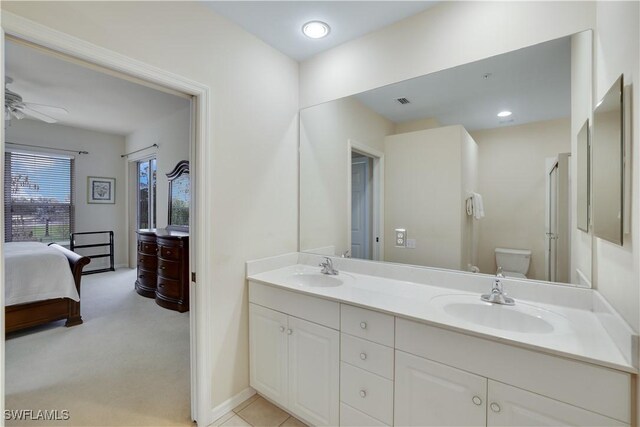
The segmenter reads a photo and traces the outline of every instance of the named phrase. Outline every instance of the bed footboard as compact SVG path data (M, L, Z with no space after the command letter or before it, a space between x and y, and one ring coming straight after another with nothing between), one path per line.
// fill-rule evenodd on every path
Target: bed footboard
M54 247L62 252L67 257L79 297L81 294L81 281L83 268L90 263L90 258L80 255L57 244L53 243L48 246ZM68 316L65 325L68 327L77 325L83 323L80 308L80 301L76 302L68 298Z

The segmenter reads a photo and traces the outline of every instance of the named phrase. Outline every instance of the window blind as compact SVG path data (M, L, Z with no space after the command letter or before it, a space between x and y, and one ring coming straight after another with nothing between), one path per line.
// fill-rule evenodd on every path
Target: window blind
M74 159L52 155L15 152L6 152L4 169L5 241L35 241L46 242L65 241L69 239L69 235L74 229Z

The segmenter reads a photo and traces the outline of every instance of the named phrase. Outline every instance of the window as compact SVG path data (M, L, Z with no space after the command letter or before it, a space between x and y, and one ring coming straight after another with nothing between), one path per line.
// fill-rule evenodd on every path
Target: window
M5 152L4 192L5 212L5 241L29 241L52 242L67 241L74 230L74 159L60 156L14 152Z
M156 228L156 158L151 159L143 160L137 162L137 191L138 195L137 199L138 213L138 229Z

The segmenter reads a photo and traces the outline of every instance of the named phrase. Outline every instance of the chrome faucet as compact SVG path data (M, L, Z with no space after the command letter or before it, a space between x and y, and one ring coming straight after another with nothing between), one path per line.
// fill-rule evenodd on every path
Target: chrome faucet
M490 294L485 294L481 295L481 300L495 304L508 305L514 305L516 301L512 298L506 296L508 295L504 292L502 283L501 281L504 277L501 266L499 267L496 274L491 292Z
M325 257L325 261L321 262L318 266L322 267L321 272L322 274L331 275L338 275L339 272L333 267L333 263L330 257Z

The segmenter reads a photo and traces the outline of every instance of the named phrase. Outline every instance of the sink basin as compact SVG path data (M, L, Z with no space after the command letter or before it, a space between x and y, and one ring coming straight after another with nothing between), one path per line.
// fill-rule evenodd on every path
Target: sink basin
M479 296L465 295L441 295L433 298L431 302L449 316L468 323L505 331L524 333L547 334L565 329L568 321L564 316L532 305L516 301L516 306L499 305L481 301Z
M343 281L337 277L323 274L319 273L297 273L290 276L291 282L296 285L302 286L315 287L336 287L342 285Z

